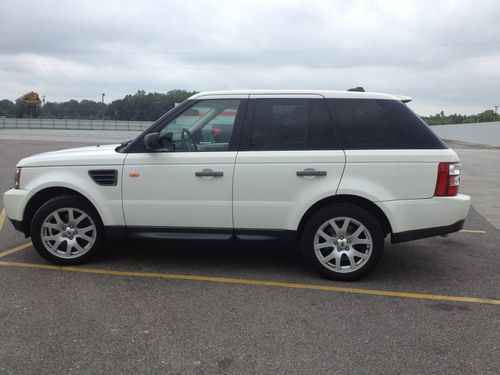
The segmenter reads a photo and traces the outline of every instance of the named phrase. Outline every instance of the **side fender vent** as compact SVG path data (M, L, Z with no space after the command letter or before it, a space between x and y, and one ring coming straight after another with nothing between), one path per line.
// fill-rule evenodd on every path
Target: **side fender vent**
M103 170L90 170L88 173L91 178L99 185L104 186L115 186L117 185L118 175L118 171L113 169L105 169L107 170L101 169Z

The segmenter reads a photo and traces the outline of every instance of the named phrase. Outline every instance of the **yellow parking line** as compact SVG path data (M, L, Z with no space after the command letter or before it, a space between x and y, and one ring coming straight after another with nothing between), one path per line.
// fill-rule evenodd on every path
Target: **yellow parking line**
M32 246L32 243L30 242L25 244L24 244L11 249L0 253L0 258L1 258L16 252L30 247Z
M5 221L6 216L5 209L2 209L0 213L0 231L1 231Z
M472 233L484 234L487 233L486 231L482 230L475 230L463 229L459 232Z
M180 280L209 282L231 284L287 288L358 294L391 297L408 298L413 299L471 303L500 305L500 300L468 297L437 295L417 293L390 291L363 289L355 288L308 284L293 283L270 281L233 278L189 275L153 273L147 272L123 271L67 266L59 266L40 264L0 261L0 266L15 267L48 270L73 272L113 276L129 277L152 278Z

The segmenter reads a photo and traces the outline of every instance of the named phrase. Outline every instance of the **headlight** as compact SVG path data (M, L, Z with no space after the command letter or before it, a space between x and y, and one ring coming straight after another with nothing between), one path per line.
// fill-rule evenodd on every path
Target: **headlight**
M15 175L15 189L19 189L20 187L21 168L16 168Z

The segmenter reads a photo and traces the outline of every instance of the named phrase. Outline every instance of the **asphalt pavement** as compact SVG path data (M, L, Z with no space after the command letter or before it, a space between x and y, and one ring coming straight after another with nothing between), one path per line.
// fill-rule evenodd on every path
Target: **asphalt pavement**
M348 283L327 281L308 269L294 245L275 245L193 242L120 242L108 245L100 257L88 265L68 268L55 267L41 259L25 238L6 221L0 231L0 320L2 331L0 346L0 373L224 373L427 374L500 374L500 263L498 255L500 239L496 210L487 210L500 202L500 191L494 187L500 179L500 169L494 167L500 151L458 146L463 166L462 191L473 195L473 207L466 222L466 232L394 245L387 243L385 254L377 269L361 281ZM0 135L0 191L12 186L14 165L22 157L39 152L77 146L76 137L66 141L63 136L50 140L39 134L7 140ZM104 143L115 141L95 134L79 135L81 145L99 139Z

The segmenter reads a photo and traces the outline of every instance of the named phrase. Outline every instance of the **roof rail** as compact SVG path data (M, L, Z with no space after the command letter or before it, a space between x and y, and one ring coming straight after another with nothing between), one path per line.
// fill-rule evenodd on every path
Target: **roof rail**
M348 89L347 91L360 92L365 92L365 89L362 87L358 86L358 87Z

